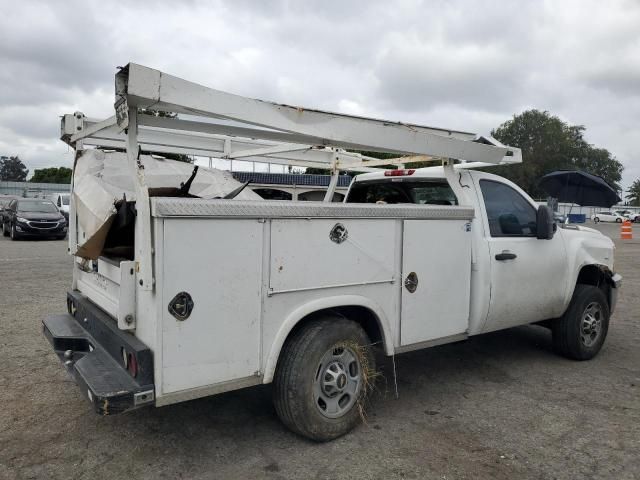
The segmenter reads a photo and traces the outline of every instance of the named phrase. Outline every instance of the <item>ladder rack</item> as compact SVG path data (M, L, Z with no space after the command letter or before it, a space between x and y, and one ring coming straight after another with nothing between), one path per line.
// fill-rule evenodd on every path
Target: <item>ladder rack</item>
M89 119L79 112L62 117L61 139L73 147L94 146L126 149L126 131L131 121L131 110L145 108L177 113L189 118L171 118L136 114L137 144L144 150L162 153L172 153L298 166L326 168L332 171L368 171L381 166L450 158L490 165L522 162L520 149L505 146L496 140L471 133L327 112L252 99L208 88L153 69L130 63L116 74L116 114L104 120ZM355 153L347 150L373 151L397 154L396 158L382 160Z
M119 148L126 151L129 170L134 179L137 211L135 255L139 268L139 282L141 290L152 291L154 282L151 246L151 229L149 193L145 183L144 170L138 162L139 151L183 154L330 169L332 176L324 201L332 200L341 170L368 171L384 165L401 166L409 162L440 159L451 169L453 158L467 163L468 167L522 162L521 149L505 146L494 139L467 132L422 126L315 110L263 101L222 92L146 67L130 63L115 74L115 114L104 120L89 119L79 112L62 116L61 139L78 151L88 146ZM348 150L383 152L395 154L394 158L381 160L354 153ZM180 114L177 118L159 117L139 113L141 108ZM73 255L77 250L75 222L70 223L70 251ZM70 217L75 217L75 206L71 201Z

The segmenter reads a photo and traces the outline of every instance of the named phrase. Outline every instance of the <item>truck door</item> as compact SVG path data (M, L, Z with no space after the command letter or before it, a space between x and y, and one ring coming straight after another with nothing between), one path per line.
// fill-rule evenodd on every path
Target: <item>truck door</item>
M490 331L561 316L567 277L567 262L563 240L558 233L550 240L536 239L536 207L513 187L503 182L481 178L478 183L483 198L485 235L488 244L491 275L491 287L489 311L483 331Z
M403 238L401 328L401 345L405 346L464 333L468 329L471 260L471 238L470 225L467 220L405 220Z

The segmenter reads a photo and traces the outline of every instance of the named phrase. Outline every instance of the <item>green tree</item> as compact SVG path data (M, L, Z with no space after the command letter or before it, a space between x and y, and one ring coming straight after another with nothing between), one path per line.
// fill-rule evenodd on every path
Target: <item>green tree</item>
M187 163L194 163L194 158L188 155L183 154L167 153L161 152L143 151L142 154L156 154L168 159L179 161ZM173 118L177 118L177 114L172 112L161 111L147 108L139 108L137 113L158 117Z
M14 181L18 182L25 181L29 171L24 164L19 158L18 156L12 156L8 157L0 157L0 181Z
M538 180L544 175L556 170L582 170L603 177L614 189L618 190L623 167L608 150L589 145L584 138L585 126L570 125L547 112L533 109L523 112L504 123L491 133L495 138L508 145L522 149L523 164L498 167L492 167L490 171L510 179L519 185L534 198L542 198L547 195L538 187Z
M34 170L34 174L30 180L30 182L39 183L50 183L71 184L72 169L65 167L50 167L52 168L36 169Z
M640 206L640 179L636 179L627 191L627 195L625 197L630 201L632 206Z

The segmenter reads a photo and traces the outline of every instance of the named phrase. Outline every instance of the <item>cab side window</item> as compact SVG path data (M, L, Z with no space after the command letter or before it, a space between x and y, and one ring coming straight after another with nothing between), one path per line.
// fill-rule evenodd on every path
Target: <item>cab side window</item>
M484 200L491 237L536 236L536 210L522 195L508 185L499 182L488 180L480 180L480 187Z

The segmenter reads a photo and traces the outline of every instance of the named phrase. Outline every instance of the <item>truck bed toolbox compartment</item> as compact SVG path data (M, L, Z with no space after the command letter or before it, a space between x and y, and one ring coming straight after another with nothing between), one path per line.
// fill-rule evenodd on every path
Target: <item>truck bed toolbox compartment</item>
M106 415L118 413L152 403L154 399L153 364L151 351L134 336L118 329L115 321L84 297L76 292L68 293L69 314L48 315L43 321L44 334L70 374L99 414Z

